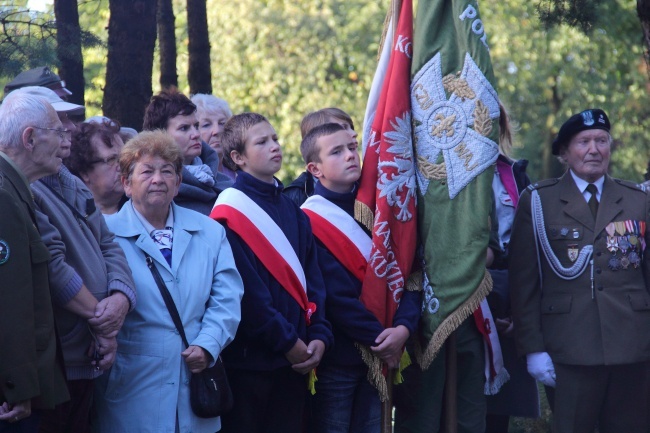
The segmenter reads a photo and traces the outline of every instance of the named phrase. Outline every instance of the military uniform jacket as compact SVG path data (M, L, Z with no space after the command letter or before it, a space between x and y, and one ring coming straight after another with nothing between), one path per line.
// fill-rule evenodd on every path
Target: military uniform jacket
M50 257L35 225L34 205L27 181L5 155L0 152L0 208L2 212L0 219L0 244L3 248L0 258L0 374L0 402L15 403L32 398L32 408L51 408L69 398L60 365L56 361L56 343L53 314L49 290L47 265Z
M510 247L510 282L512 307L518 353L522 355L535 352L548 352L554 362L575 365L608 365L632 363L650 360L650 296L648 290L650 266L650 253L645 249L650 239L646 225L649 218L650 204L648 195L640 186L606 176L604 182L596 221L592 216L587 203L568 171L563 177L534 184L522 194L514 223ZM539 194L543 208L544 228L553 252L564 267L570 267L574 262L577 252L588 245L593 245L593 267L588 264L584 272L572 280L562 279L553 271L540 246L537 250L531 215L531 192L534 188Z

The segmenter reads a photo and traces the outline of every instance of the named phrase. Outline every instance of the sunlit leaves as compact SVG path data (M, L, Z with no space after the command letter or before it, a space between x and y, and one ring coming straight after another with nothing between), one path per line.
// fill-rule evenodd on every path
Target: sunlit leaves
M387 5L378 5L374 2L329 0L281 1L242 0L237 2L215 2L214 7L207 6L213 52L214 93L229 101L234 111L257 111L268 117L277 130L285 149L285 167L282 178L289 179L302 170L303 164L298 153L300 138L299 127L302 117L308 112L329 106L336 106L350 113L354 120L357 131L361 129L367 95L376 65L377 48Z
M611 174L641 181L649 157L650 124L646 68L644 60L640 26L632 1L616 0L602 3L599 10L608 18L600 21L587 35L579 29L561 25L546 31L537 17L534 3L515 0L505 0L500 2L481 2L481 11L486 24L500 96L521 126L516 138L523 147L516 152L516 156L529 158L531 177L538 178L556 175L562 170L550 154L550 145L561 124L572 114L591 107L601 107L607 111L613 126L612 133L617 143L617 148L612 155Z

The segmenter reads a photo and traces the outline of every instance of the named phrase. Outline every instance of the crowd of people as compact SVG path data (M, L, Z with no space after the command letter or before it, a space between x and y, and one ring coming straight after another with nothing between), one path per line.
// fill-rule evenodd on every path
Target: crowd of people
M21 73L6 88L0 108L0 324L0 432L30 432L380 433L386 404L376 386L374 364L399 371L404 383L394 386L394 432L442 432L447 421L443 395L449 366L444 347L428 369L402 361L417 358L422 290L404 290L392 324L385 328L360 300L372 233L353 217L361 166L353 118L338 108L325 108L307 114L300 125L305 172L286 188L276 176L284 159L276 130L261 113L233 114L226 102L212 95L185 95L173 88L154 95L146 108L142 133L99 115L84 120L84 107L65 100L70 93L57 75L45 66ZM645 254L650 197L643 186L607 175L612 142L610 119L602 109L588 109L566 120L551 147L568 171L560 178L531 183L525 172L527 162L510 158L511 132L508 113L501 106L499 156L494 166L492 227L485 260L494 284L488 299L509 380L495 395L485 395L486 344L472 315L455 330L457 432L470 433L505 433L511 416L539 417L538 381L544 385L553 414L553 430L559 433L649 433L650 409L650 255ZM190 377L222 360L233 395L233 408L219 417L199 417L190 405ZM175 309L182 323L180 331L173 318Z

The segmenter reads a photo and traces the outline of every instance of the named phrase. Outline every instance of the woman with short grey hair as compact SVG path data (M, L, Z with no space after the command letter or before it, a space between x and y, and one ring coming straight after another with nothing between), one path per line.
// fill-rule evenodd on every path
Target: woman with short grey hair
M199 122L199 130L202 140L206 143L218 153L220 160L218 171L226 175L234 182L235 176L235 172L222 165L223 153L221 146L221 137L226 121L232 116L232 112L226 101L212 95L204 94L195 94L191 99L197 108L197 115Z

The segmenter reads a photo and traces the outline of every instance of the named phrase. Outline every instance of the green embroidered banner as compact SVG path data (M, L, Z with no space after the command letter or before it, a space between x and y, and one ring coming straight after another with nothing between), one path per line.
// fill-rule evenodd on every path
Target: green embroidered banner
M427 368L448 336L475 310L491 289L491 280L485 269L485 260L489 234L489 215L492 205L492 167L498 155L498 128L499 106L497 94L492 84L493 74L485 30L476 1L458 0L420 0L416 14L412 71L411 99L418 184L418 227L423 246L423 313L421 327L422 347L417 356L422 367Z

